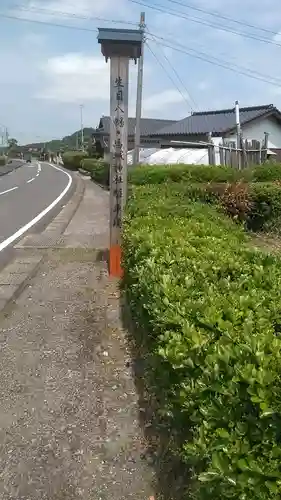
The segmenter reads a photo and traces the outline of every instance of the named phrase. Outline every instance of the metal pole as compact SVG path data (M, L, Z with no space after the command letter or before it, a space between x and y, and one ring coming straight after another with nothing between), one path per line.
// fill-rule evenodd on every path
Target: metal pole
M141 55L138 61L138 70L137 89L136 112L135 137L134 145L133 164L139 164L140 142L140 137L141 135L140 130L142 107L142 100L143 78L144 54L144 40L145 18L145 14L143 11L141 14L139 27L143 35L142 40Z
M81 103L80 107L80 111L81 125L81 148L83 152L84 150L84 133L83 116L83 109L84 107Z
M239 102L237 101L235 101L235 109L236 127L236 131L237 141L236 139L237 145L237 157L238 169L240 169L241 168L240 153L239 149L241 148L241 132L240 119L240 115Z

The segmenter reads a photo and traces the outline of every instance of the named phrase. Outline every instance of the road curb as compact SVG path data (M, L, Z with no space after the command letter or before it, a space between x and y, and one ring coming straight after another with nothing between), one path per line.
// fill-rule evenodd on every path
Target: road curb
M10 173L11 173L24 165L24 163L21 164L16 166L15 166L11 168L8 167L8 170L4 172L3 172L0 167L0 177L2 177ZM4 167L8 166L8 164L3 166Z
M41 249L47 249L57 245L62 235L71 221L79 207L84 195L85 188L85 184L82 178L77 174L73 176L76 182L75 190L70 199L55 218L51 221L43 232L37 234L35 233L26 236L14 247L20 249L32 249L36 248Z
M42 254L37 256L18 257L4 268L0 275L0 313L10 304L15 301L26 287L31 279L35 276L44 257Z

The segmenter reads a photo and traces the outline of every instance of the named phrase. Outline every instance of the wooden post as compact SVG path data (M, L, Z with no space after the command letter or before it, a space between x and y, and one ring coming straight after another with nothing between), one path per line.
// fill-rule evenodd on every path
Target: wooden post
M241 164L242 168L246 168L248 165L248 160L246 148L245 141L243 139L242 130L240 134L241 144L241 150L242 148L241 155Z
M208 135L208 144L209 142L208 149L208 153L209 165L214 165L215 163L214 145L212 141L212 135L211 131Z
M222 149L223 153L223 164L224 166L227 165L227 162L226 141L224 137L222 140L223 151Z
M263 164L267 159L268 144L269 140L269 134L268 132L264 132L264 145Z
M127 194L127 153L128 131L128 88L129 58L117 56L110 59L110 113L111 117L110 130L110 258L109 267L110 275L118 278L122 277L121 256L122 218L123 218Z
M230 146L228 142L227 144L225 140L224 142L224 147L226 148L225 151L225 165L227 166L231 166L230 150Z
M221 144L223 143L219 144L219 151L220 161L220 165L222 165L223 167L224 163L224 153L223 144Z
M241 167L242 151L240 151L242 146L241 143L241 133L240 118L240 114L239 103L237 100L235 103L235 107L236 127L236 140L237 166L239 170Z

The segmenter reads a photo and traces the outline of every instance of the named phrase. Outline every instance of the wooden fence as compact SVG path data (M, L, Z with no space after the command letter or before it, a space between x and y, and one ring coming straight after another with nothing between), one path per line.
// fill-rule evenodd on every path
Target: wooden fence
M220 164L229 166L237 168L244 168L251 165L255 165L264 163L267 157L267 148L265 149L262 143L258 141L254 140L252 141L244 141L241 148L237 150L235 142L231 142L224 144L219 145L219 150Z
M219 146L215 146L210 137L209 140L209 144L208 148L209 154L209 164L216 164L217 152L219 155L219 161L220 165L229 166L240 169L245 168L248 166L261 164L266 161L268 154L268 134L265 134L265 138L263 142L255 140L250 141L241 139L240 148L236 148L236 142L223 140L223 141Z

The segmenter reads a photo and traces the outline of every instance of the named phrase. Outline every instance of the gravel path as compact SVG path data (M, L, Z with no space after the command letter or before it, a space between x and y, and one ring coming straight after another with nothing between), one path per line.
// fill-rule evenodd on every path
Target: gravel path
M93 263L95 253L85 249L49 249L37 275L21 295L7 317L1 317L0 325L0 500L95 500L148 499L153 493L153 473L145 459L146 446L138 422L138 400L130 368L129 352L126 346L126 339L119 320L119 302L116 284L108 279L104 263Z

